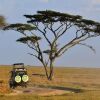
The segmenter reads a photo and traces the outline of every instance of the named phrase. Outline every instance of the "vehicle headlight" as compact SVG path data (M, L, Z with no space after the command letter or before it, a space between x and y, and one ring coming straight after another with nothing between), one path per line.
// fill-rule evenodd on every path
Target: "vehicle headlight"
M20 83L21 82L21 78L18 74L16 77L15 75L15 82Z
M25 82L27 82L29 79L28 75L23 75L22 77L22 81Z

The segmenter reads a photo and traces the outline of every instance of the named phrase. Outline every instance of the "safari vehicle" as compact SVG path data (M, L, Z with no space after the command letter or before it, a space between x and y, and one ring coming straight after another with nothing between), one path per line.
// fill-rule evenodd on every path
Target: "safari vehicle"
M9 84L10 88L14 88L18 86L28 87L27 86L27 85L29 78L27 74L27 70L24 66L24 63L15 63L14 65L13 63L13 68L10 73L11 75L10 74Z

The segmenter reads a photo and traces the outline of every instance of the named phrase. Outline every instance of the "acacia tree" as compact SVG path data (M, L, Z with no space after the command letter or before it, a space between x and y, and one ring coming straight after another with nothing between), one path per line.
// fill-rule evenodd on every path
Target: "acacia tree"
M35 52L29 54L35 57L43 64L48 80L52 80L53 74L54 73L53 70L55 60L62 55L71 48L76 45L83 45L89 48L94 51L95 51L93 47L82 42L90 38L99 36L100 34L100 23L91 20L83 19L82 16L76 15L72 15L64 13L62 13L54 11L47 10L45 11L38 11L37 14L31 15L24 15L28 20L26 24L18 23L9 25L4 28L5 30L9 30L11 29L20 32L23 36L16 41L18 41L25 44L31 49ZM63 37L68 36L66 35L71 35L72 38L67 38L71 40L68 40L66 39L63 44L59 43L59 40ZM47 47L45 48L42 47L47 43ZM74 31L69 32L70 29ZM43 41L44 40L46 41Z

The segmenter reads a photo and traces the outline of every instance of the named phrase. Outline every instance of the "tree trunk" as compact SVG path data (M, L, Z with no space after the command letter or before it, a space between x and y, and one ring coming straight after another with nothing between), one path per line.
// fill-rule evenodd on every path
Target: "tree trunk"
M53 78L54 73L53 64L53 60L51 60L50 63L50 70L48 80L52 80Z
M47 66L44 66L45 72L47 79L49 79L48 70L47 71Z
M48 80L52 80L53 79L54 71L53 73L53 68L54 67L50 68L50 73L48 79Z
M48 70L46 65L43 61L42 63L44 67L46 76L48 80L52 80L54 72L53 69L54 71L53 66L54 59L50 59L50 70Z

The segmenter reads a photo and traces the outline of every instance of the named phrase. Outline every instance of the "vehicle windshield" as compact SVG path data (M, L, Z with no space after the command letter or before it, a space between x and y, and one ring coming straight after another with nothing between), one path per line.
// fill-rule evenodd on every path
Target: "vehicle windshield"
M26 75L28 73L25 71L16 71L16 75L23 76L21 75Z

